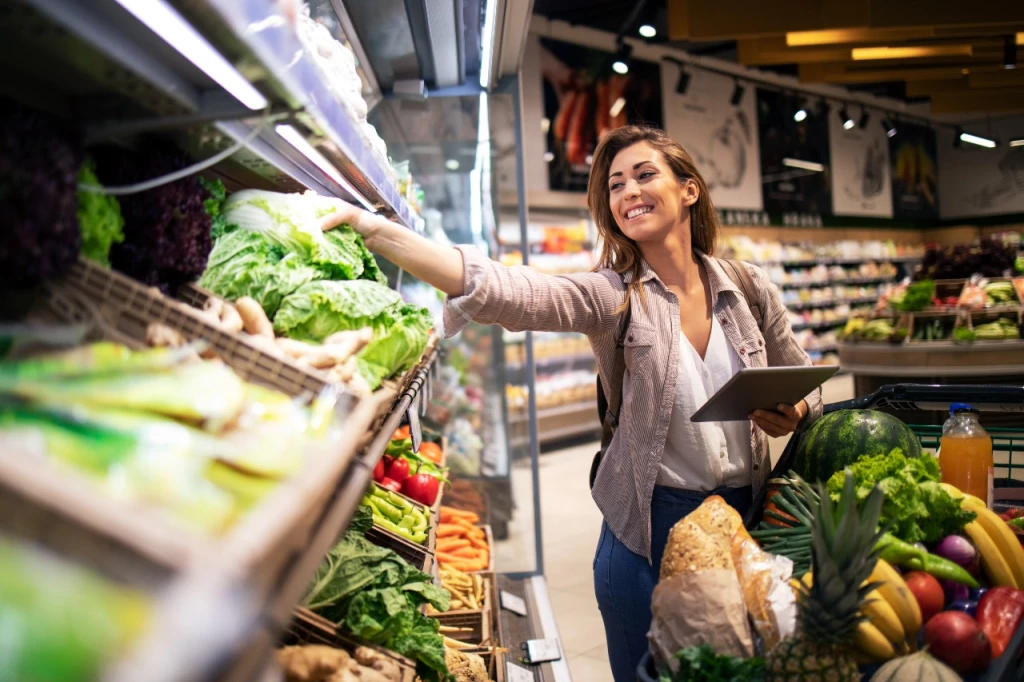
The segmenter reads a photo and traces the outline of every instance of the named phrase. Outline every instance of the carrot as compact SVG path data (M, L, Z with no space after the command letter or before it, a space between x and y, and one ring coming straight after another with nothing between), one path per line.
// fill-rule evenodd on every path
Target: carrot
M464 561L445 562L445 567L452 568L465 572L473 572L483 570L487 567L487 564L479 561Z
M482 550L489 550L488 544L485 539L471 536L468 541L472 547Z
M436 551L435 556L439 563L446 564L453 562L461 562L465 560L463 557L459 557L449 553L441 551Z
M472 540L449 537L440 539L436 544L436 549L439 551L447 552L458 549L472 546Z
M454 518L466 518L475 523L479 521L479 516L475 512L457 509L449 506L442 506L440 509L442 516L446 516Z
M459 537L465 534L465 529L459 525L446 523L442 523L437 526L437 530L436 534L438 538L449 537Z
M473 547L468 547L468 546L448 552L454 556L472 560L480 558L480 550Z

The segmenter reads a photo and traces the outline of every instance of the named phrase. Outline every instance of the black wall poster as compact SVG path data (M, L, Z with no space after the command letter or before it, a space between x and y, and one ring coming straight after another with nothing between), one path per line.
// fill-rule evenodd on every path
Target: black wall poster
M793 116L802 105L801 99L775 91L757 89L759 139L761 147L760 154L764 210L773 213L796 212L808 214L830 214L832 210L830 181L828 128L827 121L809 105L807 118L798 123Z

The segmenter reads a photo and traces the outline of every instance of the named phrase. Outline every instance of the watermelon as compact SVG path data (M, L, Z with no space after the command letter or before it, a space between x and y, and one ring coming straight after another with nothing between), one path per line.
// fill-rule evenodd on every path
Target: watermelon
M886 413L872 410L839 410L823 416L804 433L799 443L791 468L804 479L810 481L826 481L836 472L852 464L861 457L888 453L894 448L900 448L907 457L920 457L922 450L918 438L902 421Z

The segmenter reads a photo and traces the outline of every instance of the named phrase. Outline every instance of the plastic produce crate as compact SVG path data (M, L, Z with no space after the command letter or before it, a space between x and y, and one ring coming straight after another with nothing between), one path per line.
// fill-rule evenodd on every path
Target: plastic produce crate
M922 412L935 411L948 413L950 404L957 402L967 403L983 412L1016 413L1021 415L1020 421L1024 425L1024 387L999 385L947 385L895 384L883 386L868 395L824 406L824 413L847 409L885 409L903 412ZM993 440L997 492L1002 487L1021 487L1024 483L1024 429L986 427ZM983 675L966 678L967 682L1008 682L1024 679L1024 622L1019 627L1005 653L993 662ZM934 452L938 448L942 426L907 424L920 441L924 449ZM788 472L800 440L800 433L795 433L790 441L768 479L776 478ZM766 485L754 498L752 505L744 520L748 529L756 528L760 523L767 490Z

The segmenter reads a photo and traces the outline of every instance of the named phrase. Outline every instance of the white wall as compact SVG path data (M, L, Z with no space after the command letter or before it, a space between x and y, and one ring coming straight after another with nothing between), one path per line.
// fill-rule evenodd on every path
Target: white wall
M993 150L962 142L958 150L953 147L954 131L946 127L938 131L939 190L939 208L942 219L1024 212L1024 147L1009 148L1008 141L1013 138L1024 138L1024 115L1007 118L994 119L989 123L965 125L965 131L988 137L995 137L1001 144Z

